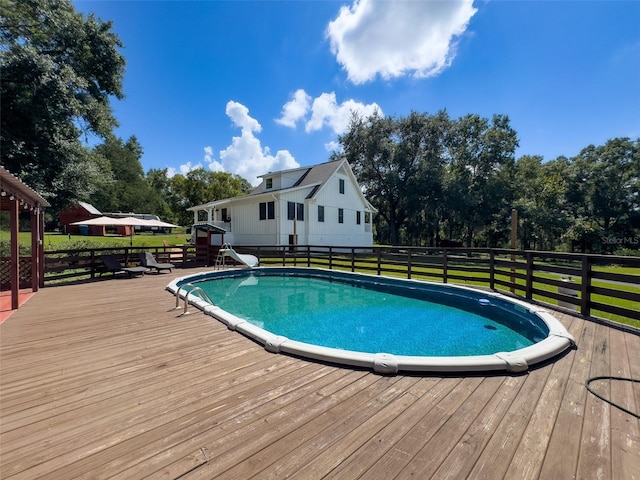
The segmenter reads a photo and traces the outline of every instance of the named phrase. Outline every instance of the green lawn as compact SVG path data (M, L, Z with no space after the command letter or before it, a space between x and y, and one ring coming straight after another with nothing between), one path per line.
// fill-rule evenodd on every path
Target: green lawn
M116 235L98 236L69 235L53 232L45 232L44 237L45 251L58 250L113 247L120 248L128 246L143 247L150 247L163 246L163 240L170 245L185 244L190 240L190 236L185 233L185 228L175 228L171 234L155 234L151 232L135 233L133 237ZM32 235L28 232L19 232L19 241L22 255L29 255ZM0 233L0 256L8 256L10 233L3 229Z

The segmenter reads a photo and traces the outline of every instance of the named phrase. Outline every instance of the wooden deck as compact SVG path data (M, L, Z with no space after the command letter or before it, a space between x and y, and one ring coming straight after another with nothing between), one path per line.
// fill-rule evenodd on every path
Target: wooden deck
M368 371L337 367L272 353L199 312L179 318L171 295L163 289L172 277L184 275L185 271L129 279L108 277L92 283L43 288L0 326L0 479L127 479L160 478L179 479L318 478L345 479L459 479L640 479L640 420L604 402L584 389L587 378L603 375L640 378L640 336L565 315L557 315L577 340L578 347L555 361L521 375L457 376L419 375L382 376ZM636 413L640 408L640 383L603 380L593 385L608 398Z

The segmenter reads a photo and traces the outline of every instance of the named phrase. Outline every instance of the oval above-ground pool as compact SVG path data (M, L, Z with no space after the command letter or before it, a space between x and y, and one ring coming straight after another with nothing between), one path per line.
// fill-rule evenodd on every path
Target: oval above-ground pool
M552 358L576 343L561 323L546 309L494 292L478 290L461 286L310 268L267 267L253 269L213 271L179 278L167 285L168 290L235 330L264 345L268 351L286 353L316 360L372 369L380 373L395 373L399 371L436 372L525 371L530 366Z

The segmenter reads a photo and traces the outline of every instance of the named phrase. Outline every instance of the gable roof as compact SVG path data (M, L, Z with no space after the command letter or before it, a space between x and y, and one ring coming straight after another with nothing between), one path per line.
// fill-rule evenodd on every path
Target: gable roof
M327 162L309 167L295 169L276 172L260 176L260 178L277 175L290 174L299 171L301 175L296 182L291 186L278 189L270 189L268 193L281 192L298 188L302 188L312 186L318 186L326 183L346 160L336 160ZM252 190L248 195L257 195L266 193L263 182Z
M269 173L258 177L261 178L270 177L287 174L292 175L299 171L299 176L293 185L283 188L266 190L264 181L250 192L247 195L219 200L200 205L187 208L188 212L218 206L234 201L267 194L269 195L311 187L309 194L305 197L307 200L315 198L322 189L338 170L344 166L348 175L356 185L359 185L347 160L344 159L327 162L309 167L305 167ZM368 201L364 196L364 194L359 190L362 199L366 206L376 213L377 210Z
M96 208L92 205L86 202L78 201L78 204L83 208L89 213L95 215L102 215L102 213Z

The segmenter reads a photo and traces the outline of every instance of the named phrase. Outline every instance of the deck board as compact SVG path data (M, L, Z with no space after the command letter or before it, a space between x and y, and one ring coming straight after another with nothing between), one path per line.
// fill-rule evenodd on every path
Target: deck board
M640 421L588 393L583 385L590 376L605 375L639 378L640 336L562 313L556 315L577 339L577 348L522 375L491 374L486 376L408 375L389 376L266 352L261 346L199 312L182 317L173 297L163 290L170 279L186 273L179 271L133 278L106 276L98 281L43 288L0 326L0 477L6 479L61 478L67 479L216 478L224 479L319 478L341 479L462 478L640 478ZM640 406L640 385L631 382L597 381L598 392L635 412Z

